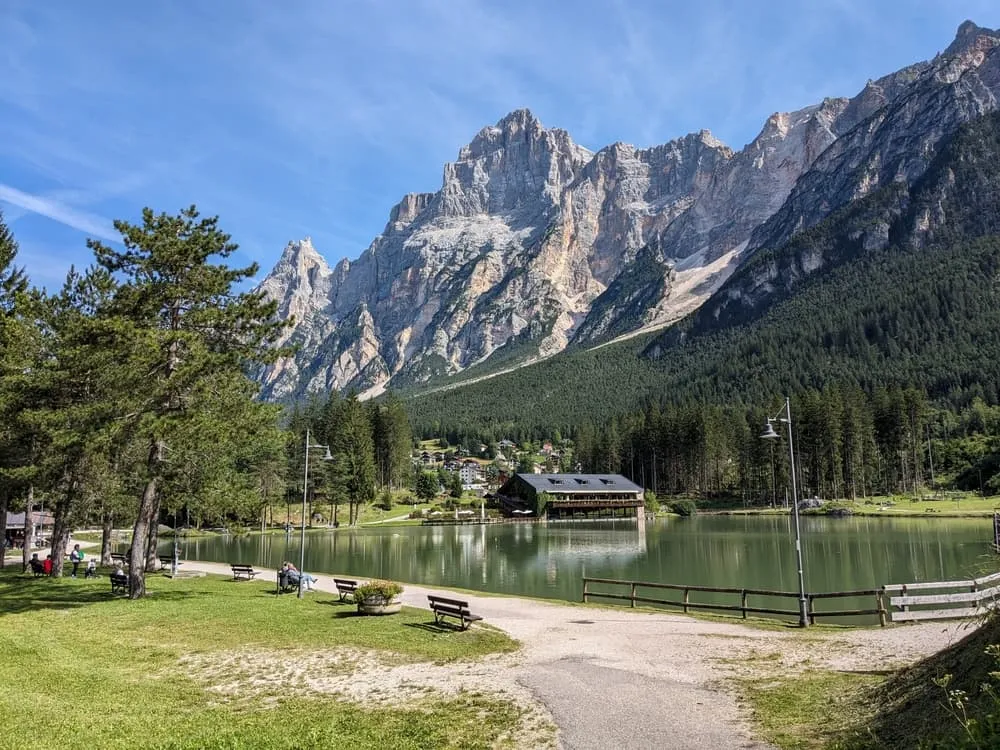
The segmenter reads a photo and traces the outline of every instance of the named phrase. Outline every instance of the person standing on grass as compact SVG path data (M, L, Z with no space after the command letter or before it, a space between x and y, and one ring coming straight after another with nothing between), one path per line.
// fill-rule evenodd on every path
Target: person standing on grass
M49 576L52 574L52 570L53 564L51 554L45 556L46 557L42 564L42 568L45 575Z
M84 558L84 554L80 549L80 544L75 544L70 554L70 560L72 563L72 570L71 577L76 578L79 566Z

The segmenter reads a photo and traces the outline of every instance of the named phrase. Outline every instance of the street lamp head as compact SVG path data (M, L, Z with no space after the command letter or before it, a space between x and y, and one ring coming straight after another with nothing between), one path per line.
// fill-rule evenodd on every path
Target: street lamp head
M759 437L762 439L777 439L781 436L774 430L772 420L768 419L766 423L764 431Z

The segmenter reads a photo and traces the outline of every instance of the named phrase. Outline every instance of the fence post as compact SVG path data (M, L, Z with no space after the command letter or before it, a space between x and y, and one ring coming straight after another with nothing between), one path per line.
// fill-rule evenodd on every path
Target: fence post
M688 612L689 596L689 589L685 588L684 591L684 599L683 612L686 613Z
M583 588L583 603L588 603L588 580L584 577Z
M814 596L810 594L807 595L808 611L808 617L810 625L815 625Z
M636 582L631 583L630 605L633 609L635 607L636 587Z
M741 605L742 619L746 619L747 615L746 611L747 607L747 592L745 588L741 592Z
M886 613L884 601L884 592L885 586L876 591L876 600L880 625L882 627L886 627Z
M907 594L907 588L904 583L901 587L901 596L905 597ZM905 612L909 611L909 604L904 604L901 609Z

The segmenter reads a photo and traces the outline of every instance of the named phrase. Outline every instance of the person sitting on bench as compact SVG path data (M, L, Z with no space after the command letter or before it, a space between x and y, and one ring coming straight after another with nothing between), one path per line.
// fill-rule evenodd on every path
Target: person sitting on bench
M284 575L284 580L283 587L298 587L301 577L302 589L309 591L315 590L313 585L318 580L309 573L300 573L296 567L290 562L286 561L281 568Z

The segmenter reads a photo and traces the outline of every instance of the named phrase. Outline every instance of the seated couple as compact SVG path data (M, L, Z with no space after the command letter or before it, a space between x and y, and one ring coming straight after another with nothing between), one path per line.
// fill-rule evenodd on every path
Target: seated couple
M279 572L279 583L282 588L298 587L301 579L302 586L304 590L314 590L314 585L318 579L307 573L300 574L298 570L291 562L284 561Z

